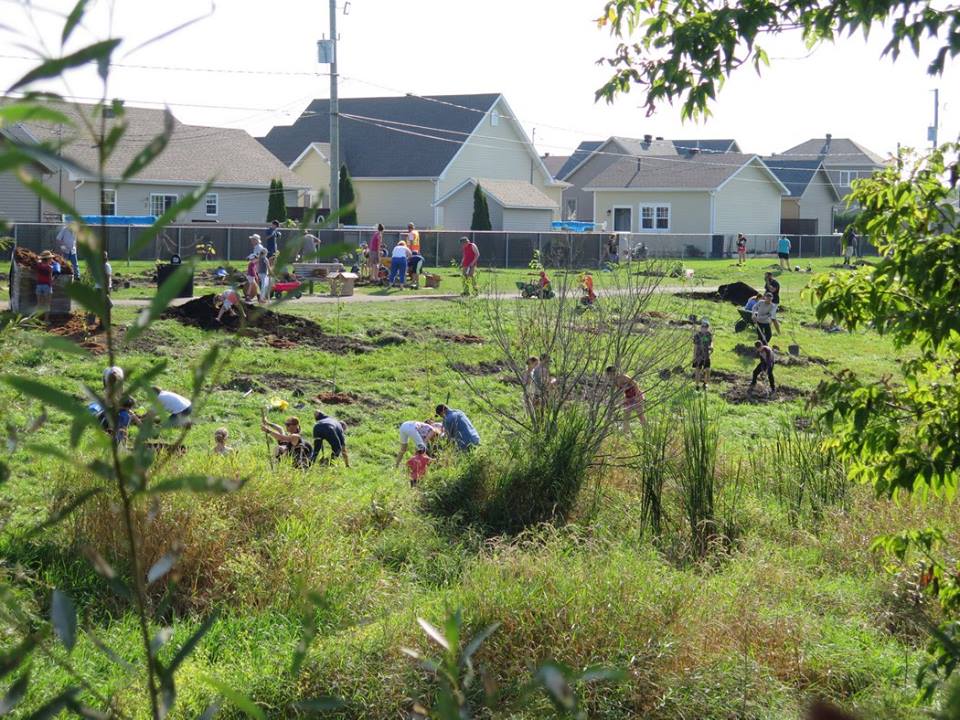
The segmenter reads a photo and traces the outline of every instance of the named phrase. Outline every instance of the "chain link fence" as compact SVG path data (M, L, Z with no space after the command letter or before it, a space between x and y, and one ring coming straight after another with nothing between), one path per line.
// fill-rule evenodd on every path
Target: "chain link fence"
M482 267L526 268L537 255L545 265L556 267L597 267L608 261L630 257L698 258L735 256L736 235L688 235L672 234L529 232L462 232L420 230L422 252L427 266L440 267L460 262L460 237L469 236L479 246ZM235 263L245 261L252 247L251 234L264 237L265 227L210 225L178 225L151 236L143 246L140 241L147 228L135 226L110 226L93 229L99 235L104 236L109 257L114 260L167 261L174 255L186 258L200 255L208 259ZM60 250L55 239L61 224L19 223L10 230L15 244L37 252L47 249ZM836 257L843 253L840 235L788 235L792 243L793 258ZM328 246L343 247L343 254L350 254L370 238L373 229L340 229L318 228L311 231ZM779 235L748 236L748 253L761 255L775 254ZM388 229L384 234L387 249L392 248L405 232ZM299 229L281 229L281 246L299 237ZM862 240L859 254L874 254L874 248ZM132 253L140 245L142 250Z

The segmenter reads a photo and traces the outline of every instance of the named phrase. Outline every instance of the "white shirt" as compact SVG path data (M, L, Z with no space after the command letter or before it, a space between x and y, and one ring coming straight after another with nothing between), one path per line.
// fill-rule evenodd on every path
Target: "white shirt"
M425 438L429 436L433 429L427 424L416 421L406 421L399 426L400 444L406 445L411 440L417 448L426 448Z
M67 254L76 254L76 237L72 229L68 225L64 225L58 233L56 237L57 242L59 242Z
M158 400L165 410L173 414L177 414L191 408L191 402L182 396L173 392L167 391L162 391L157 396Z
M392 258L408 258L412 253L408 247L400 245L397 245L392 252Z
M115 378L114 382L121 384L124 380L124 373L121 367L116 366L112 366L106 368L103 372L103 383L105 388L109 385L111 376Z

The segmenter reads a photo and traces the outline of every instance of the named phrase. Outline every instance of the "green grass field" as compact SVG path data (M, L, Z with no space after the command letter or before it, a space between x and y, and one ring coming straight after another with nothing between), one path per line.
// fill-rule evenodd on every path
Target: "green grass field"
M279 311L315 320L327 334L349 336L372 349L359 355L324 352L277 331L295 347L275 348L260 338L228 336L163 319L123 351L123 366L135 373L161 358L168 362L158 384L182 392L192 385L192 366L214 341L228 339L229 364L198 404L186 454L167 465L163 475L195 473L249 478L242 490L226 496L171 495L143 511L144 553L152 561L182 542L178 588L171 612L176 618L175 648L215 608L222 617L179 672L176 717L197 717L217 694L210 677L244 691L271 717L289 716L289 702L328 693L346 701L342 717L395 718L410 710L413 699L431 697L434 685L400 648L429 648L415 618L440 623L448 609L461 608L471 632L497 620L502 626L485 644L478 658L512 702L532 667L552 657L579 669L598 662L625 670L625 680L582 689L591 718L799 718L810 699L826 696L867 718L919 718L912 681L927 638L901 596L910 578L888 573L869 545L877 534L937 521L956 535L960 519L955 504L919 506L876 500L868 488L852 486L846 499L815 519L793 524L775 490L782 479L758 469L773 437L797 417L817 414L801 398L759 403L729 403L727 393L746 384L754 363L733 350L755 338L733 332L737 311L730 304L678 298L668 293L655 296L651 307L668 319L709 317L715 332L714 368L727 379L712 383L708 397L720 421L722 491L718 500L738 530L733 545L698 562L683 555L682 510L675 496L666 504L667 530L657 542L641 528L638 482L626 468L598 468L570 524L534 528L521 537L485 539L478 533L430 517L394 460L399 422L430 417L438 401L467 411L489 448L496 448L504 433L450 365L498 361L495 343L457 344L437 336L445 331L489 337L486 300L314 303L290 300ZM23 534L75 492L102 482L61 459L32 456L20 446L7 458L12 477L0 487L2 569L28 609L44 616L54 586L71 593L87 629L131 662L141 651L136 620L127 602L113 595L83 556L87 544L123 568L121 525L116 506L95 500L68 520L28 540ZM814 309L801 292L810 274L783 273L781 350L794 343L809 362L777 367L778 383L806 394L828 373L850 368L869 377L896 376L900 359L889 342L871 332L829 333L813 327ZM276 397L289 403L288 411L309 427L318 392L352 392L355 402L325 408L347 423L352 467L272 468L258 423L261 410ZM105 358L64 354L36 345L40 329L17 329L0 353L7 373L47 380L79 398L82 383L98 384ZM140 680L107 657L83 634L69 661L130 716L147 717ZM759 287L771 260L757 258L742 269L727 261L688 261L693 280L662 282L695 290L739 279ZM290 661L300 633L299 607L303 587L319 592L318 633L299 677L290 673ZM21 711L34 710L67 681L62 664L40 654L33 663L33 684ZM23 428L40 412L37 405L0 384L5 422ZM519 390L496 373L475 379L484 394L502 403L520 403ZM35 441L68 449L69 422L53 409ZM534 718L554 716L546 698L539 694L494 716ZM483 271L483 290L509 292L528 270ZM214 428L228 426L235 454L222 458L210 455ZM691 327L679 327L677 354L689 366ZM447 267L438 294L460 293L459 278ZM601 299L621 270L596 274ZM115 322L130 325L138 309L118 305ZM101 446L88 435L77 459L90 459ZM152 289L117 290L116 298L148 298ZM120 276L148 269L117 262L113 270ZM225 701L220 718L242 714ZM818 273L837 261L812 261ZM678 393L689 380L673 378Z

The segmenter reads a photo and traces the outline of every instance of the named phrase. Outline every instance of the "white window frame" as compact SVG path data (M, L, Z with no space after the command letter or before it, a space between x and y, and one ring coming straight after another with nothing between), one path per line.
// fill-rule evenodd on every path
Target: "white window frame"
M117 190L114 188L103 188L101 192L100 210L100 214L104 216L117 216ZM112 212L108 213L104 212L104 207L108 205L112 205ZM112 195L112 201L108 203L105 199L109 194Z
M611 208L611 232L633 232L633 213L634 209L633 206L627 205L613 205ZM626 230L618 229L616 225L616 210L627 210L629 213L630 221L629 226Z
M491 126L498 126L500 117L499 111L495 110L491 110L490 121Z
M219 215L219 193L207 193L204 200L205 206L205 215L215 217ZM210 213L210 199L213 198L214 211Z
M150 214L156 217L160 217L167 208L165 208L159 213L154 212L155 208L154 202L155 198L173 198L173 204L175 205L179 200L179 195L175 193L150 193L149 198L149 204Z
M577 198L567 198L564 202L564 220L575 220L578 213L578 203ZM571 210L571 204L572 206L572 213Z
M667 233L671 231L672 225L672 207L670 203L662 202L640 203L638 210L639 224L639 232L644 233ZM666 209L667 221L666 227L658 227L658 210ZM651 213L652 227L644 227L643 223L643 219L644 210L649 210Z

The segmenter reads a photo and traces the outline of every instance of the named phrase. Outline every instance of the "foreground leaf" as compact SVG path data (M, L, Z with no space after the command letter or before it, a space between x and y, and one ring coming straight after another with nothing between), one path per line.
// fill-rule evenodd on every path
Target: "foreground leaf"
M234 705L240 710L257 720L267 720L263 710L244 694L234 689L222 681L213 677L208 676L203 679L215 689L227 700Z
M71 54L57 58L48 59L39 66L30 71L7 89L10 92L39 80L59 77L68 69L78 67L93 62L102 63L109 58L115 48L121 43L121 39L111 39L94 43Z
M76 641L77 625L76 609L71 599L60 590L56 589L53 592L51 607L51 621L56 635L66 648L68 652L72 651Z

